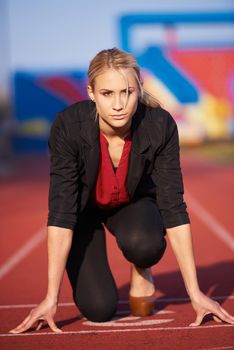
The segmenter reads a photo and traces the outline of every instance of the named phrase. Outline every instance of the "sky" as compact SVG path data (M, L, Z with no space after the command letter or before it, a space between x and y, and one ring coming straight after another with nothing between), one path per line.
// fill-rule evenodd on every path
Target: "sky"
M123 14L142 13L193 12L215 11L229 11L234 8L234 1L230 0L157 0L121 0L117 1L111 0L52 0L48 1L24 0L0 0L0 50L1 54L0 77L0 93L8 87L10 73L20 69L28 70L49 69L81 69L87 67L92 57L101 49L121 45L119 37L119 19ZM136 43L141 33L135 37Z

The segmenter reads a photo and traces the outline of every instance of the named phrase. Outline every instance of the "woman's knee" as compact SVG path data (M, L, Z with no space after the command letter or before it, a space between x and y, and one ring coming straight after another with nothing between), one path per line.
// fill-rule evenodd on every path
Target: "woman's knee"
M163 255L165 251L167 245L166 241L164 237L154 237L154 239L148 239L144 238L144 234L141 235L143 236L137 239L128 240L127 244L121 248L124 255L129 261L133 263L139 267L146 268L151 266L159 262Z
M115 314L117 310L117 306L118 302L117 298L106 298L100 299L96 298L93 300L88 302L86 301L85 303L79 299L75 298L74 299L74 300L77 306L84 317L93 322L106 322L111 320Z

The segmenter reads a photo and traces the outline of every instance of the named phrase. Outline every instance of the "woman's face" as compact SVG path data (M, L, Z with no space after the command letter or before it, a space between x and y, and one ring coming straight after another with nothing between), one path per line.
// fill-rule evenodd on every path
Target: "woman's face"
M139 90L137 82L132 70L130 69L122 69L123 74L114 69L108 68L104 72L96 77L94 89L88 86L88 93L91 99L95 101L96 107L100 119L98 123L102 123L106 126L113 128L122 128L132 123L130 122L137 108L139 94ZM128 95L127 92L127 85L128 87Z

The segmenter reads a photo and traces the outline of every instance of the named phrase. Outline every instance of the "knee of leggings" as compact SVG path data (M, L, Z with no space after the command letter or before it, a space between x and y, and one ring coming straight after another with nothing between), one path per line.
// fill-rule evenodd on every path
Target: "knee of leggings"
M131 247L133 248L127 251L126 251L125 255L128 260L132 262L137 266L141 268L147 268L152 266L159 262L163 255L165 251L167 245L166 241L163 237L162 239L154 244L150 241L149 243L145 242L141 244L137 244L137 246Z
M83 316L87 318L89 321L96 322L106 322L111 320L115 314L117 310L117 301L113 301L101 300L93 300L91 303L90 301L85 305L77 300L74 299L74 300L76 304Z

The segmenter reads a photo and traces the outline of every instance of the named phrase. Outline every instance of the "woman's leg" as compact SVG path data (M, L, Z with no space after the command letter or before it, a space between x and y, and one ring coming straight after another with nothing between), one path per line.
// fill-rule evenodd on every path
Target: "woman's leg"
M108 217L105 224L111 233L115 235L118 245L122 251L127 260L131 262L138 267L143 268L147 268L157 263L162 257L166 248L166 241L164 237L163 226L161 217L154 200L150 198L143 198L122 207L112 215Z
M117 288L108 263L106 252L106 246L105 233L98 215L95 209L89 210L87 209L84 214L80 216L77 228L74 232L72 246L69 255L66 268L73 290L73 297L75 302L82 314L90 320L96 322L104 322L110 320L117 310L118 296Z

